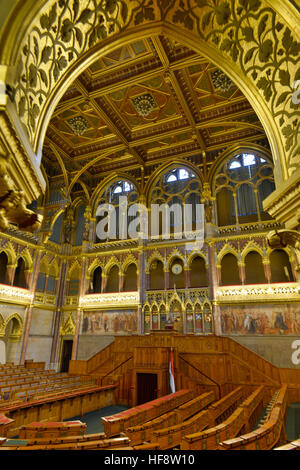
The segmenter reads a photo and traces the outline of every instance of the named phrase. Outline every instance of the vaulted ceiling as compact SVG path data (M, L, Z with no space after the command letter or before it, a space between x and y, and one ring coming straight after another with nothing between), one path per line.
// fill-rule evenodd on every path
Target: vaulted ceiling
M78 171L87 166L80 178L91 191L100 181L112 171L132 172L138 180L142 169L146 179L158 164L178 158L184 158L196 164L206 174L220 153L231 145L248 142L269 146L264 131L250 104L234 83L216 66L186 47L163 36L156 36L149 39L139 40L123 46L93 63L71 84L55 109L47 131L43 152L43 165L51 182L58 181L64 172L72 179ZM81 190L75 184L74 191Z

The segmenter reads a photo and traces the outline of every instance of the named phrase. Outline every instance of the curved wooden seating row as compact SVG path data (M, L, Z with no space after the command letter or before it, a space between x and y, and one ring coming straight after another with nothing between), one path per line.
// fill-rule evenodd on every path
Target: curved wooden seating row
M236 408L242 399L243 393L243 387L239 387L228 394L217 402L212 404L205 410L198 413L191 418L179 424L162 429L154 430L151 438L151 442L159 442L159 449L168 449L180 445L183 437L188 434L199 432L206 428L211 427L215 424L216 419L223 414L228 408Z
M73 443L53 444L25 446L0 446L0 450L20 450L22 451L27 450L31 451L36 450L89 450L120 449L121 446L128 448L129 444L129 439L126 437L118 437L118 438L98 440L94 441L90 440L82 442Z
M286 384L281 387L275 403L268 419L262 426L251 432L232 439L221 442L219 449L226 450L228 449L233 450L268 450L272 449L279 439L282 431L285 425L285 416L287 404L287 386Z
M39 422L52 420L55 421L60 421L89 412L114 403L114 395L115 385L108 385L106 386L95 386L73 391L56 392L55 394L24 403L10 404L1 408L1 412L5 417L13 420L8 424L8 428L1 436L13 436L18 434L19 427L34 422Z
M203 394L193 399L182 405L173 411L162 415L141 425L130 427L125 430L125 434L130 438L131 445L141 444L146 441L150 441L155 430L161 429L182 423L186 419L204 409L214 401L215 397L215 393L211 391Z
M183 436L180 446L181 450L216 450L221 442L237 436L239 433L247 423L248 417L252 415L257 407L260 406L263 399L264 391L264 387L261 386L239 405L233 413L224 421L216 426L210 428L200 432ZM221 406L219 410L217 408L217 403L209 407L209 411L212 407L215 411L215 418L220 416L220 412L224 405L223 406L225 396L221 401Z
M189 390L180 390L176 392L127 410L115 415L109 416L101 419L104 429L105 434L109 437L118 435L129 427L144 423L178 407L182 404L194 398L194 392Z
M69 421L65 422L49 422L45 423L35 422L19 427L19 439L31 439L37 437L49 437L72 436L77 436L84 435L87 427L86 424L79 421Z
M293 441L287 444L283 445L279 447L274 448L273 450L300 450L300 439Z

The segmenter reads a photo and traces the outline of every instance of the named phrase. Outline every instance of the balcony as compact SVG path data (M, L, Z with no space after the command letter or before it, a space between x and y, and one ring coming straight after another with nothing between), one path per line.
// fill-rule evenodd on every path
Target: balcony
M0 285L0 301L2 302L6 302L19 304L26 305L30 304L30 303L33 298L33 294L27 289L12 286L1 284Z
M111 307L115 308L126 307L136 307L139 303L139 293L136 291L132 292L124 292L108 293L90 294L83 296L79 299L79 306L82 308L100 308L104 307L106 308Z
M300 283L296 283L291 283L258 284L250 285L222 286L217 289L217 299L219 303L230 303L253 302L257 303L275 301L300 301Z

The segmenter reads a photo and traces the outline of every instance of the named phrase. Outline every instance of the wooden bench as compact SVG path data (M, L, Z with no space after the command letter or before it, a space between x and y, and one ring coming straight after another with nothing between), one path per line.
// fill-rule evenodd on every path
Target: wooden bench
M36 422L23 426L19 427L19 439L31 439L37 437L53 437L74 436L81 435L85 434L86 430L86 424L79 421L70 421L66 422L50 422L44 423Z
M131 445L141 444L147 441L151 441L155 430L163 429L169 427L182 423L186 419L202 410L214 401L215 397L215 393L211 391L203 394L193 399L182 405L173 411L162 415L159 417L138 426L130 427L125 430L125 434L129 437Z
M181 390L171 394L167 395L158 399L145 403L134 408L129 409L117 414L107 417L101 418L105 434L109 437L116 435L118 435L129 427L144 423L180 406L182 404L188 401L194 397L194 392L189 390Z
M287 444L283 445L279 447L274 448L273 450L300 450L300 439L293 441Z
M264 424L253 431L242 435L234 439L225 440L221 442L219 448L223 450L271 450L276 444L280 437L282 429L285 425L285 415L287 403L287 386L285 383L281 388L268 419Z

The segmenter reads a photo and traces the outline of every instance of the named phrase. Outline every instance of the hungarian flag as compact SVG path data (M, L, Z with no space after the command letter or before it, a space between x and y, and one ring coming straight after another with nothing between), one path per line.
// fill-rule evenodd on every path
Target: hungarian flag
M169 384L171 393L175 393L175 384L174 367L173 355L173 351L172 347L170 353L169 370Z

